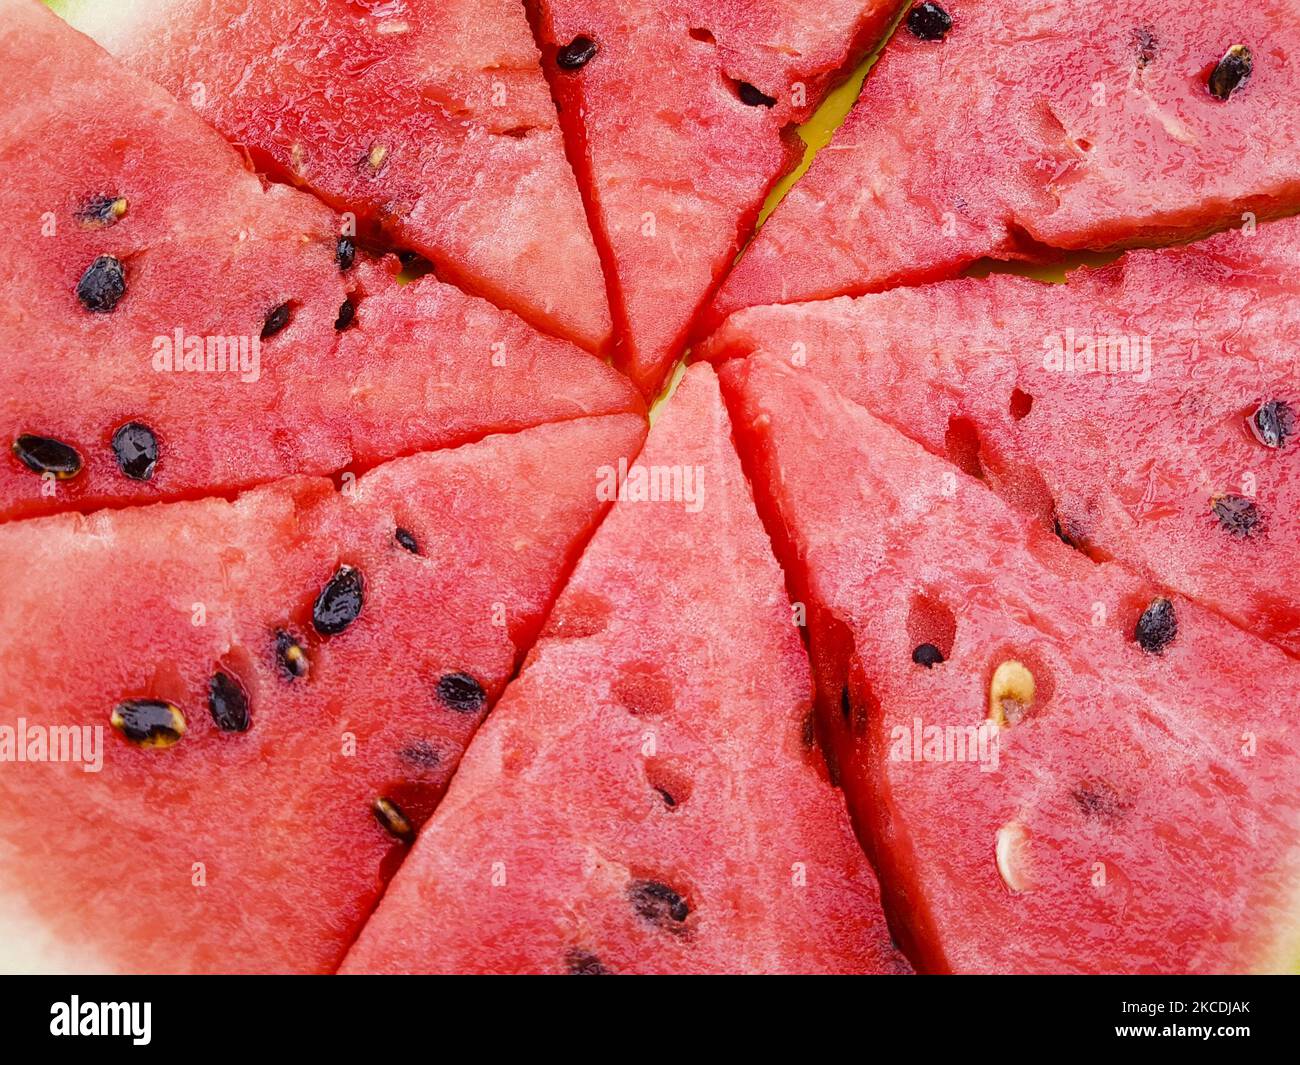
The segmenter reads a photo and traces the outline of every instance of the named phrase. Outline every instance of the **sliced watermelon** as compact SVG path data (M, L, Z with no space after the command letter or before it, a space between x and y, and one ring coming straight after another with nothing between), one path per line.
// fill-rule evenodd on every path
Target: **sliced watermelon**
M364 232L418 252L435 262L441 275L508 307L545 329L596 351L605 344L611 326L603 276L526 17L519 0L442 0L415 4L304 0L55 0L57 10L137 71L160 83L248 153L261 170L311 189L340 211L354 212Z
M882 33L902 0L828 0L812 12L773 2L626 0L596 4L576 0L529 0L536 12L546 63L609 277L621 367L650 395L655 394L684 345L692 321L749 233L767 190L797 159L791 126L809 115L826 91Z
M289 473L326 473L552 420L641 408L640 399L616 372L567 342L541 336L514 316L429 277L403 289L340 237L336 216L304 194L259 183L230 148L161 90L130 73L35 2L2 0L0 66L9 87L0 103L0 160L12 177L0 187L0 211L11 221L0 233L0 268L8 279L0 300L0 440L0 518L230 491ZM190 343L201 344L203 372L188 371ZM12 176L36 173L36 185Z
M795 584L807 598L820 711L856 822L880 869L890 911L914 961L927 971L1010 972L1233 972L1290 968L1300 956L1300 924L1293 904L1300 886L1300 758L1295 745L1300 664L1214 615L1110 563L1096 564L1021 521L984 487L799 371L761 357L731 364L722 371L744 450L767 502Z
M1104 270L1078 270L1063 287L1006 276L959 280L861 297L744 311L732 317L706 348L716 358L761 351L803 364L813 374L940 455L946 455L1080 549L1098 558L1116 558L1214 609L1294 655L1300 655L1300 593L1292 578L1300 564L1300 292L1294 266L1300 259L1300 220L1285 220L1248 233L1228 233L1187 248L1134 252Z
M917 5L888 45L844 127L763 227L717 299L715 319L744 306L816 299L953 276L979 258L1048 260L1061 249L1100 249L1183 240L1240 223L1248 213L1261 218L1300 210L1300 32L1294 0L1264 0L1244 5L1220 1L1192 6L1161 0L1050 0L1028 7L1013 0L942 0L951 25L945 33L931 3ZM1240 79L1246 60L1235 46L1248 50L1252 73Z
M641 419L625 414L552 425L382 464L339 492L325 479L289 479L239 497L37 519L0 526L0 699L11 746L0 781L0 925L20 953L6 956L7 967L158 971L329 971L337 965L419 826L437 803L467 741L508 679L604 507L594 488L597 467L635 455L644 434ZM83 763L15 762L13 747L78 728L102 733L102 772L83 772Z
M875 882L813 743L809 671L781 579L730 440L730 429L712 371L699 366L688 373L625 482L627 489L584 555L527 663L469 752L450 792L348 958L345 971L530 973L897 972L905 967L887 937ZM657 496L638 497L639 477L662 478ZM727 595L717 596L719 574L726 574Z

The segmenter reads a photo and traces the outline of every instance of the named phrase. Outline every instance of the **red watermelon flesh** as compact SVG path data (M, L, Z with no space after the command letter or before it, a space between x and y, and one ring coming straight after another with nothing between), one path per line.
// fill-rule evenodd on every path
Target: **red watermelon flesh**
M471 735L515 668L604 507L593 489L595 468L635 454L644 435L641 419L624 414L552 425L382 464L340 493L325 479L288 479L227 501L207 500L12 523L0 529L0 703L30 734L62 726L103 727L103 771L86 773L81 765L9 761L0 777L0 925L22 923L19 966L142 971L328 971L335 967L407 849L372 808L378 798L394 803L414 831L437 803ZM188 730L171 748L134 747L109 722L119 703L162 699L182 710ZM247 698L251 728L223 732L210 710L210 689L218 672L236 679ZM363 581L360 615L318 622L317 596L338 582L344 566ZM291 676L278 634L287 633L305 649L306 675Z
M636 472L575 570L528 662L467 754L450 791L343 966L345 971L534 973L899 972L906 967L890 944L871 873L813 745L809 669L775 561L739 465L713 372L692 368L653 430L637 468L680 476L678 498L639 499Z
M813 11L794 11L789 4L712 0L700 2L626 0L597 4L565 0L533 0L546 63L608 275L619 347L617 362L650 396L658 392L671 365L682 351L691 323L730 264L752 226L767 190L797 159L792 125L809 115L829 87L881 36L901 0L830 0Z
M1182 240L1241 223L1247 212L1266 217L1300 209L1300 25L1294 0L1188 5L1161 0L1054 0L1027 6L1006 0L944 0L953 25L942 40L921 39L903 24L885 49L846 124L760 231L716 301L715 319L744 306L824 298L953 276L980 258L1046 260L1059 249L1099 249ZM1210 93L1211 75L1232 46L1241 44L1251 55L1252 73L1224 100Z
M9 86L0 105L0 159L12 173L40 172L39 192L18 181L0 187L0 210L12 221L0 234L0 267L8 278L0 304L0 362L6 385L0 398L0 518L226 492L290 473L324 473L561 418L641 409L640 399L616 372L567 342L542 336L514 316L429 277L400 289L386 269L363 259L341 272L337 218L307 195L259 183L230 148L161 90L129 72L36 3L4 0L0 58ZM185 342L213 340L243 341L244 367L200 372L168 371L160 356L185 357ZM13 451L26 435L57 441L75 450L81 469L68 479L43 478ZM104 255L122 263L125 293L110 309L90 310L77 294L81 277ZM120 429L142 425L156 443L156 464L147 471L120 464L112 441ZM281 307L289 308L284 328L262 339L269 318ZM343 331L337 328L346 300L355 316ZM124 203L120 217L107 205Z
M854 818L880 869L890 915L914 961L927 972L1234 972L1291 968L1300 952L1294 901L1300 885L1300 798L1296 797L1299 664L1176 594L1150 619L1161 589L1113 564L1095 564L1021 521L981 485L801 372L760 358L730 364L722 371L741 441L799 594L807 596L820 719L828 734ZM989 716L995 690L1001 725L985 725L982 750L976 732ZM1034 682L1030 692L1003 663L1018 663Z
M1300 656L1300 596L1291 577L1300 566L1300 300L1294 265L1300 258L1300 220L1288 220L1179 249L1134 252L1104 270L1077 270L1063 287L1002 275L801 305L752 309L733 316L709 344L707 354L717 358L759 351L806 363L808 371L938 454L946 455L1095 558L1116 558Z
M596 351L606 343L610 327L603 275L526 17L519 0L446 0L380 4L347 0L59 0L58 10L134 69L158 82L252 156L259 169L312 190L338 210L354 212L364 231L431 258L443 276L506 306L543 328Z

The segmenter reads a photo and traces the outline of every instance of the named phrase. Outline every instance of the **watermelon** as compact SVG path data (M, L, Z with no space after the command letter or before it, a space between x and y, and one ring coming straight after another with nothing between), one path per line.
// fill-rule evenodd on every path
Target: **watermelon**
M382 464L338 491L327 479L291 477L238 496L34 519L0 526L0 703L9 713L0 741L9 745L0 779L0 924L12 949L5 967L178 972L325 972L337 966L420 824L437 804L465 745L533 639L565 575L605 508L593 488L596 466L634 456L644 434L640 417L617 415L554 424ZM101 762L16 761L15 750L55 743L60 731L81 733Z
M779 2L620 0L595 4L574 0L532 0L545 61L610 282L619 364L650 397L657 393L669 368L681 352L696 315L726 271L753 224L768 188L799 158L792 126L809 115L823 95L881 35L902 0L827 0L813 13Z
M703 365L689 371L624 483L625 491L585 553L523 669L472 746L448 794L344 964L347 972L551 973L898 972L906 968L887 937L873 875L853 837L839 794L829 785L813 737L808 666L778 569L738 462L713 372ZM727 596L716 595L718 574L727 574Z
M1250 220L1300 209L1300 31L1293 0L1187 5L1161 0L1046 0L1027 7L1012 0L945 0L914 6L877 63L852 114L829 147L769 219L720 293L711 318L716 320L740 307L825 298L950 277L980 259L1044 261L1067 249L1103 249L1188 239Z
M163 86L249 154L260 170L311 190L337 210L354 214L363 235L420 253L436 265L441 275L592 351L605 345L611 328L602 272L526 17L519 0L441 0L435 3L359 3L343 0L54 0L58 11L128 65Z
M428 276L402 289L391 274L396 260L371 261L341 234L335 214L304 194L259 182L234 151L165 93L123 69L88 40L30 0L2 0L0 63L9 87L0 103L0 157L10 174L36 174L36 185L11 178L0 190L0 209L11 222L0 234L0 266L8 280L0 304L0 365L7 384L0 396L0 518L228 492L289 473L323 474L557 419L641 409L640 399L617 373L568 342L543 336L513 315Z
M820 715L856 823L879 868L890 914L914 962L929 972L1238 972L1292 968L1300 954L1300 924L1293 904L1300 886L1300 756L1295 745L1300 664L1192 602L1112 563L1095 563L1024 522L985 487L804 373L762 356L729 364L722 372L742 446L796 589L806 598Z
M949 457L1076 547L1095 558L1114 558L1198 601L1295 655L1300 655L1300 594L1290 577L1300 565L1300 294L1293 267L1300 258L1299 218L1218 236L1188 248L1133 252L1110 267L1074 271L1064 287L1008 276L958 280L846 299L746 310L730 318L705 352L717 358L759 351L805 363L810 372L940 455Z

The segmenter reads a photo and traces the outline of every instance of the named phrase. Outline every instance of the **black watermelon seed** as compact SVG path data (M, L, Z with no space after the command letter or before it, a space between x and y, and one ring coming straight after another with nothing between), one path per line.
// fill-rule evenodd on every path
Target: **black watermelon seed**
M151 479L158 460L158 444L155 434L146 426L137 422L131 422L122 426L114 433L111 443L119 467L124 475L134 480L147 481Z
M628 893L636 914L646 920L670 931L679 932L690 913L689 907L681 895L663 882L648 880L638 880L629 884Z
M1144 651L1151 654L1160 654L1176 637L1178 629L1177 617L1172 603L1168 598L1158 597L1153 600L1140 617L1135 630L1135 638Z
M209 681L208 705L213 721L222 732L245 732L251 725L248 696L239 680L222 671L216 671Z
M932 2L924 2L911 9L907 18L907 26L911 33L918 38L930 41L942 40L952 27L952 18L941 6Z
M111 313L126 292L125 272L122 263L112 256L103 255L96 258L85 270L76 287L76 294L83 307L94 313Z
M58 480L66 480L76 476L81 471L83 463L80 454L71 446L55 439L29 434L22 434L16 438L12 446L13 453L29 470L42 475L49 474Z
M313 625L320 634L330 636L340 634L354 622L362 610L364 598L364 584L361 573L351 566L342 565L320 592L314 604L312 613Z
M398 527L395 532L395 540L400 546L409 552L416 554L420 553L418 542L413 534L405 528Z
M851 704L848 686L846 685L842 688L840 705L842 716L845 721L848 721L851 715Z
M769 108L773 107L777 102L775 98L767 95L753 85L747 82L739 81L736 85L737 92L741 101L748 106L763 106Z
M169 747L177 742L187 730L184 716L177 706L167 702L158 700L130 700L117 705L110 718L111 725L129 741L137 746L159 748Z
M1212 71L1208 80L1209 91L1215 98L1225 101L1234 93L1251 74L1253 67L1253 57L1251 51L1246 46L1238 44L1231 46Z
M560 48L557 53L556 62L560 69L567 71L575 71L583 67L597 54L598 46L593 39L585 35L578 35L570 43Z
M1260 523L1261 516L1255 502L1245 497L1234 494L1226 494L1216 498L1212 503L1212 509L1223 530L1237 538L1247 538L1253 535Z
M455 673L442 676L437 684L437 694L440 701L449 708L462 713L474 713L480 710L486 701L486 693L477 680L465 673Z
M927 668L931 668L946 661L944 656L938 647L930 643L924 643L917 646L912 653L912 661Z
M658 793L666 806L671 809L676 807L677 802L674 796L668 791L660 786L653 789Z
M290 304L282 303L271 310L266 316L261 334L261 338L265 340L280 332L288 325L290 318Z
M338 331L343 331L352 323L355 317L355 307L350 298L344 301L340 306L337 318L334 327Z
M305 676L309 668L309 660L302 644L295 636L283 630L277 630L275 637L275 650L277 659L282 669L291 679Z
M96 196L87 201L78 209L76 216L86 227L105 228L114 225L128 212L128 202L126 198L118 196Z
M340 236L336 248L336 262L341 272L346 272L354 265L356 251L354 239L346 236Z
M609 975L609 971L605 968L598 957L591 952L576 948L569 951L565 957L565 965L568 975Z
M1274 400L1262 404L1251 417L1250 422L1252 430L1261 443L1270 448L1278 449L1284 446L1290 436L1294 433L1296 420L1294 412L1290 405L1284 401Z
M372 802L372 811L379 824L393 837L403 842L409 842L414 839L415 831L408 818L396 803L385 797L379 797Z

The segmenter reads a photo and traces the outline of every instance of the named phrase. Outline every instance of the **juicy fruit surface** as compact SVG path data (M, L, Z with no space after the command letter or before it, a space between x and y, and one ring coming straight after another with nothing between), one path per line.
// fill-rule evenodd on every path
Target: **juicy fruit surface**
M1038 4L957 0L944 5L954 24L942 40L923 40L902 25L888 45L847 122L756 237L716 300L714 319L745 306L824 298L949 277L980 258L1043 260L1057 249L1100 248L1186 239L1240 223L1246 211L1265 217L1300 208L1296 153L1300 138L1298 33L1294 0L1266 0L1243 7L1218 1L1192 9L1163 0L1127 0L1098 6L1093 0L1056 0ZM1235 43L1250 48L1254 72L1224 101L1209 92L1210 73Z
M1293 905L1300 873L1294 736L1300 665L1179 596L1172 597L1177 634L1157 652L1142 649L1134 637L1138 620L1160 590L1111 564L1095 564L1022 522L986 489L806 375L760 357L722 369L739 437L798 591L807 595L819 708L856 822L881 872L889 906L914 960L929 971L1233 972L1292 967L1300 946ZM986 719L998 665L1018 661L1033 677L1034 696L1019 706L1003 701L996 760L945 756L924 727L975 729ZM943 661L926 668L911 656L925 642L938 647Z
M12 523L0 529L0 703L30 727L103 727L103 771L88 774L75 762L8 764L0 777L1 910L21 899L34 913L23 938L43 929L82 952L65 967L149 971L332 971L406 850L380 823L372 804L385 797L413 828L431 813L472 733L509 678L603 509L592 490L592 464L635 454L644 434L642 419L624 415L572 421L382 464L342 493L322 479L288 479L230 501L208 500ZM170 748L137 747L109 725L115 708L134 700L166 701L184 714L185 732ZM248 730L221 731L208 704L215 673L234 678L247 697ZM338 574L345 565L361 588L360 614ZM220 704L228 724L239 719L228 696Z
M592 541L524 668L475 742L445 800L351 953L344 971L608 973L849 971L888 972L906 969L887 938L874 880L810 741L811 679L787 598L734 451L713 372L699 366L689 372L637 462L644 469L689 470L698 479L700 507L673 501L619 501ZM719 571L729 575L726 600L714 595ZM702 542L710 554L686 563Z
M606 264L619 342L618 362L648 396L655 395L683 346L693 318L731 262L754 221L767 190L796 159L790 128L810 113L826 90L883 32L899 0L834 0L811 11L792 11L789 5L716 0L706 3L624 1L596 4L566 0L532 0L544 46L545 60ZM585 39L595 46L584 62L573 42Z
M5 0L0 57L11 87L4 97L0 158L13 172L40 172L39 190L11 181L0 190L0 208L12 221L0 237L0 263L8 279L0 303L0 364L7 382L0 403L0 518L226 492L290 473L322 474L551 420L640 409L640 400L618 374L567 342L542 336L507 312L429 277L399 289L386 262L374 263L358 252L348 270L339 269L339 220L309 196L260 182L226 144L165 93L132 74L38 5ZM74 448L81 468L65 480L45 480L11 451L16 439L28 434ZM157 460L146 479L126 475L111 442L120 428L134 423L145 426L156 440ZM108 309L92 310L77 294L83 274L105 256L121 264L125 292ZM224 369L193 371L216 353L213 340L221 342ZM337 328L345 300L355 309L351 324ZM197 364L187 345L200 344Z
M170 90L234 143L247 148L259 168L308 188L339 210L354 212L368 231L429 257L442 275L593 351L605 345L610 327L601 270L526 17L518 0L456 0L400 5L355 3L350 0L133 0L128 4L89 0L60 0L59 11L128 65Z
M1119 560L1214 609L1294 655L1300 655L1300 598L1290 577L1300 565L1300 298L1293 270L1300 252L1300 221L1286 220L1177 249L1133 252L1106 269L1076 271L1062 287L1007 276L959 280L848 299L748 310L733 316L705 348L713 359L762 352L787 361L799 352L809 372L938 454L947 456L1087 553Z

